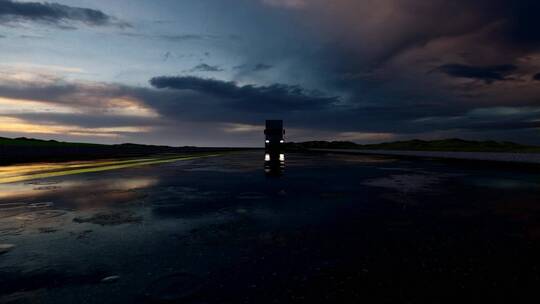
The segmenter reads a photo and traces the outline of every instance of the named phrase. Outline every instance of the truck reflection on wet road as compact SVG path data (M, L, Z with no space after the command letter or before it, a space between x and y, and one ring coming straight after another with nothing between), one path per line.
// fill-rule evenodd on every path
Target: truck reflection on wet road
M285 154L281 152L273 152L269 151L271 152L266 152L265 155L264 167L266 175L272 177L277 177L282 176L283 173L285 168Z

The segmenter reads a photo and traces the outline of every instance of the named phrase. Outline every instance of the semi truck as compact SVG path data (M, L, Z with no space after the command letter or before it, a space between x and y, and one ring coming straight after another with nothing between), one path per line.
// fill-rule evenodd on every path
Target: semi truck
M278 151L282 150L285 142L284 139L285 131L283 128L283 120L266 120L266 127L264 131L265 137L265 149L268 151Z

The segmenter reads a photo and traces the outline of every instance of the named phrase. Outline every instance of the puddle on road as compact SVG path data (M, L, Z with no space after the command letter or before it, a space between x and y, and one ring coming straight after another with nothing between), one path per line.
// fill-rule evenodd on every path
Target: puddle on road
M411 193L425 191L433 191L433 187L441 182L441 178L437 176L433 175L407 174L395 174L387 177L379 178L374 179L363 182L363 185L374 187L378 187L391 189L397 191L407 193Z
M334 160L341 161L350 163L363 164L361 163L368 164L377 164L392 163L397 161L397 159L390 157L386 156L366 155L353 155L341 154L337 154L332 156Z
M118 178L106 177L98 179L90 179L82 177L73 177L60 181L47 181L48 186L54 182L55 188L42 188L36 189L36 183L30 183L0 184L0 218L5 210L1 207L6 204L20 204L21 201L27 201L39 203L48 198L54 198L58 205L66 205L71 208L84 208L85 205L89 207L96 207L103 204L107 205L113 202L127 202L144 196L139 190L150 187L158 182L157 177L148 176L142 177L133 176L129 177L120 175Z
M51 208L54 204L51 202L39 202L35 203L0 203L0 219L4 218L13 217L18 217L18 219L23 219L29 217L29 214L39 214L38 210L42 209Z
M66 211L58 210L46 210L42 211L28 212L20 214L14 217L15 220L26 222L40 221L43 220L58 217L66 214Z
M147 195L145 189L158 183L158 178L150 176L141 177L133 176L125 176L121 174L116 177L107 177L96 179L90 179L83 176L74 176L60 180L43 180L24 183L0 184L0 237L15 237L28 234L52 235L59 231L70 230L72 226L81 223L92 223L104 226L112 226L124 223L138 223L142 219L128 212L114 210L132 205L143 204ZM35 188L39 185L41 187L48 187L54 184L54 188Z
M82 216L76 217L72 220L76 223L89 223L104 226L112 226L116 225L125 224L142 223L142 217L136 216L133 212L127 211L107 211L105 212L99 212L89 216Z
M10 251L14 248L15 248L15 245L11 244L0 244L0 255L4 254Z

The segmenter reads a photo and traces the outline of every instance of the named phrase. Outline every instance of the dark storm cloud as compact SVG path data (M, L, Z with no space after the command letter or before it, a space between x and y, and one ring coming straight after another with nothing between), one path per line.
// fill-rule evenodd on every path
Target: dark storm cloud
M86 126L95 121L97 125L111 125L117 115L109 112L109 108L119 106L112 101L116 99L136 100L146 107L154 110L167 120L178 121L190 121L214 123L260 123L268 113L280 113L284 118L296 115L309 117L308 113L322 112L339 100L335 97L328 97L319 92L306 90L298 86L290 86L277 84L269 86L240 86L235 83L194 77L157 77L150 80L154 88L118 85L103 83L99 84L89 83L58 81L49 84L29 83L7 83L0 85L0 97L24 100L33 100L56 105L65 105L81 110L82 114L44 113L18 115L18 117L39 120L38 118L66 123L82 123ZM157 118L119 117L118 122L130 121L137 124L152 121Z
M203 63L196 66L189 70L189 72L220 72L225 70L220 67L221 66L213 65L209 65L205 63Z
M273 68L275 66L263 63L259 63L254 65L249 64L245 64L237 65L233 67L233 70L238 70L244 72L256 72L265 71Z
M71 83L55 83L44 85L35 84L31 83L28 85L5 83L0 85L0 96L15 99L24 99L50 102L54 101L55 102L62 103L66 96L69 96L83 90L79 85ZM86 91L88 88L84 88Z
M173 54L169 51L165 52L162 56L162 60L165 61L169 60L172 55Z
M260 63L258 64L253 67L253 71L263 71L268 70L274 67L271 65L266 64L262 63Z
M540 107L536 106L531 106L527 107L497 107L479 108L452 116L441 116L429 117L417 120L414 122L422 125L426 128L434 130L442 130L455 129L471 131L490 131L513 130L523 130L540 128Z
M307 1L302 16L314 16L310 21L322 27L318 32L325 36L321 43L306 50L304 66L324 64L325 74L320 74L323 83L333 83L353 89L361 86L354 82L345 83L339 80L344 75L364 75L367 71L385 69L399 61L399 71L392 71L392 76L396 79L414 69L432 70L434 64L444 64L444 58L460 54L467 54L463 62L452 60L460 64L473 66L513 64L518 58L539 50L540 44L540 19L538 15L540 8L540 2L529 0L510 1L500 0L460 0L456 1L442 0L425 1L417 0L382 0L378 1L336 0L331 2L315 0Z
M212 79L205 79L191 76L179 77L160 76L151 79L150 84L156 88L161 89L184 90L189 90L211 95L222 100L237 109L245 111L263 112L268 111L277 112L290 111L313 110L320 109L332 105L340 100L336 97L329 97L317 91L312 91L306 90L299 86L295 85L274 84L269 86L256 86L250 85L240 86L235 83Z
M458 64L447 64L439 67L436 69L439 71L453 77L475 79L482 80L487 83L491 83L495 81L499 81L508 80L507 76L512 72L517 71L517 66L508 64L507 65L485 66L474 66Z
M504 36L509 43L516 44L521 46L532 47L536 48L540 46L540 20L539 16L540 8L540 2L535 0L507 1L500 0L495 2L501 11L501 15L506 17L504 24L501 30L500 34ZM486 4L490 5L490 1L485 0Z
M81 22L88 25L95 26L99 26L112 25L126 28L129 24L121 22L99 10L86 8L69 6L56 3L40 2L23 2L8 0L0 0L0 23L10 23L22 21L37 21L55 24L61 28L70 29L74 27L68 24L71 22Z
M469 111L467 106L418 104L414 106L386 105L355 108L339 106L337 98L306 90L296 86L277 85L263 86L241 86L233 82L191 77L157 77L150 80L154 88L105 84L57 82L50 84L21 84L0 86L0 96L13 99L36 100L52 104L61 104L79 109L80 113L30 113L10 114L9 116L44 124L72 125L88 128L132 126L157 128L176 135L175 126L181 123L184 127L205 126L209 128L220 128L220 124L236 124L259 125L270 116L285 119L289 128L306 130L316 138L317 134L332 134L349 131L397 134L410 137L423 132L445 132L450 129L465 132L503 131L505 123L513 130L523 130L535 128L535 121L540 119L540 108L491 108ZM157 117L119 115L108 110L119 105L109 102L118 98L140 101L142 105L159 113ZM210 132L205 140L210 143L214 141ZM421 119L431 115L433 119ZM149 134L150 139L155 135ZM222 131L216 129L217 134Z
M540 28L540 20L537 15L540 10L540 2L533 0L519 0L515 1L497 0L460 0L456 1L436 0L426 3L420 0L409 0L403 1L383 0L382 7L395 12L397 21L389 20L382 29L389 29L388 35L392 38L387 47L381 51L380 56L389 59L411 48L424 47L430 42L440 39L453 38L479 33L478 40L467 42L463 47L470 50L477 47L476 43L485 43L498 46L504 50L510 50L524 52L536 49L540 46L540 32L536 29Z
M294 57L295 51L289 49L290 57L274 57L271 51L253 56L254 60L266 58L289 65L285 68L309 83L309 87L316 87L329 92L337 92L352 109L348 111L327 112L329 118L319 117L319 126L352 130L368 130L378 132L427 132L453 130L484 130L471 123L455 125L450 119L436 125L410 123L415 120L438 115L448 117L464 115L470 110L481 107L513 106L518 107L539 105L540 88L534 82L528 81L537 70L540 51L540 1L522 0L515 1L495 0L431 0L382 0L376 1L354 0L309 0L304 7L288 12L304 22L290 28L300 28L307 23L309 28L317 28L317 35L302 43L302 57ZM486 118L482 126L497 126L497 121L506 121L503 116ZM512 126L528 126L527 120L520 121ZM289 41L283 41L280 45L289 46ZM451 81L460 78L473 81Z
M476 123L472 123L461 127L466 127L467 129L476 130L508 130L512 129L516 130L527 129L536 129L540 128L540 121L493 121L495 122Z

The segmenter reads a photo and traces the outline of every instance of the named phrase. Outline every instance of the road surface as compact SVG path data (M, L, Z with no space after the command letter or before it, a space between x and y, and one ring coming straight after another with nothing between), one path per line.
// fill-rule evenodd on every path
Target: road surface
M291 154L266 157L262 151L249 151L210 157L11 182L0 184L0 303L374 303L459 302L474 294L486 301L516 302L535 293L540 280L540 173L493 166L472 167L429 160L360 155L318 154Z
M491 152L456 152L434 151L410 151L388 150L374 150L352 149L310 149L311 151L324 152L344 153L366 155L375 155L398 156L432 158L447 159L481 161L492 161L499 162L540 164L540 153L513 153Z

